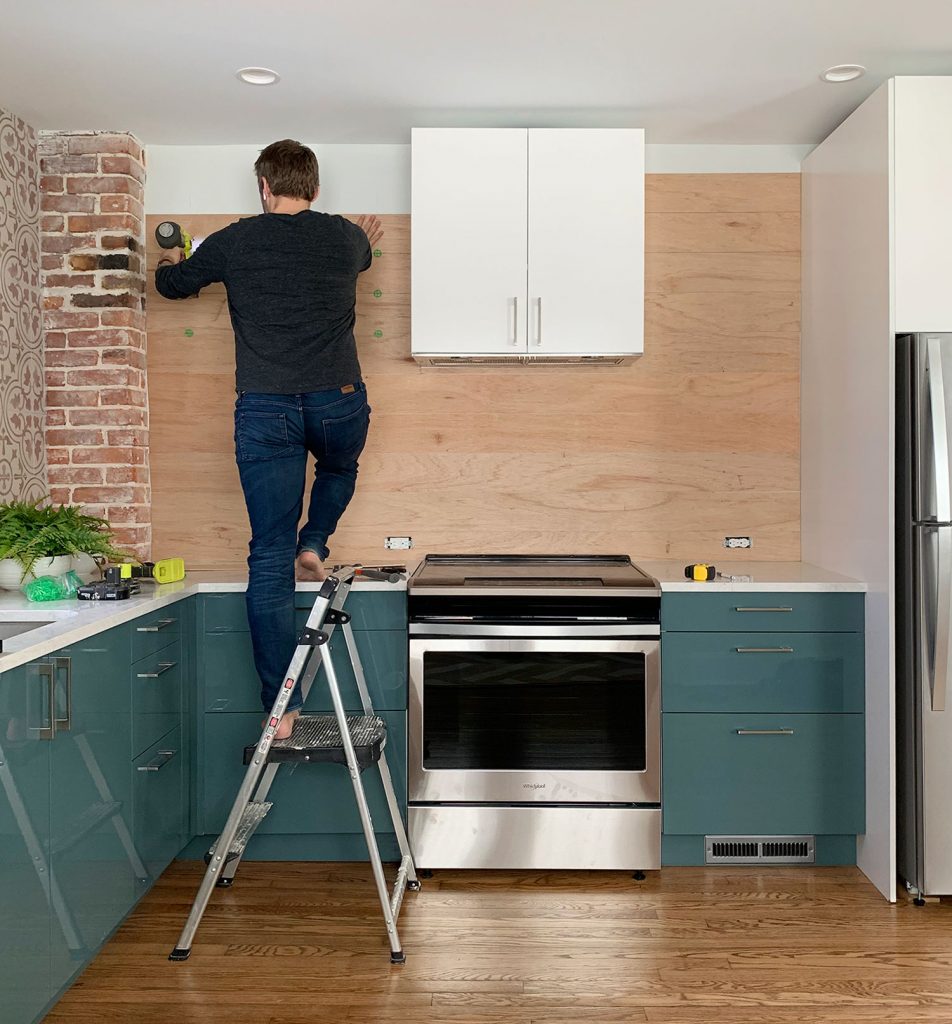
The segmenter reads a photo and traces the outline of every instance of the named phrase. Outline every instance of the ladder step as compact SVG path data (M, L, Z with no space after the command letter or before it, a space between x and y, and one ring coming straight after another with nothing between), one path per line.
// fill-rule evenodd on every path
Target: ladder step
M243 813L235 838L225 859L226 863L234 858L242 855L251 837L273 806L271 802L257 802L253 801L248 804ZM209 862L216 852L219 840L216 840L205 855L205 863Z
M281 763L328 763L347 764L338 721L333 714L300 715L295 721L292 735L287 739L273 741L267 761ZM380 717L371 715L347 716L346 722L356 754L358 766L362 769L378 761L386 741L386 724ZM244 763L250 764L258 747L256 743L245 748Z
M65 853L93 831L103 822L109 820L122 811L122 802L114 801L94 803L85 811L74 819L64 830L61 836L51 844L49 852L51 856Z

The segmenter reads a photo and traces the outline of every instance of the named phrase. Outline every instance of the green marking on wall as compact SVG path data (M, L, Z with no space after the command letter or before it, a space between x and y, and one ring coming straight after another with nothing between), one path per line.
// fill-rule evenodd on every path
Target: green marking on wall
M378 329L374 331L374 337L379 338L383 337L383 331L379 329Z
M373 255L376 259L377 258L381 257L383 254L381 250L379 249L374 249L373 251Z
M187 337L193 337L194 333L193 329L187 327L184 331L184 335Z
M383 294L381 290L379 289L375 289L372 294L376 298L380 298Z

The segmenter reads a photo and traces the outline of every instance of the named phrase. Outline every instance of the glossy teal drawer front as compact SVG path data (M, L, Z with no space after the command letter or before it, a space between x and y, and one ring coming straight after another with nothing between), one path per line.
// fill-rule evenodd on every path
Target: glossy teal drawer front
M407 625L406 591L394 591L353 592L347 598L345 608L352 617L352 625L355 630L405 630ZM202 628L205 633L230 632L247 632L248 628L244 593L204 594ZM316 591L296 591L294 601L298 613L296 618L299 626L303 625L316 597Z
M862 712L864 708L864 639L861 633L755 633L687 632L666 634L662 646L663 674L662 700L664 712L722 712L731 711L764 712Z
M690 593L677 592L662 594L661 624L663 631L758 631L775 632L798 631L837 632L861 632L864 628L864 595L860 593L742 592L724 593L699 591Z
M832 834L860 833L864 831L864 716L859 714L667 714L663 716L663 818L665 834L777 834L781 833Z
M132 660L136 661L160 650L181 634L183 608L177 604L173 604L147 616L132 621Z
M184 789L185 783L185 760L181 727L175 727L138 757L133 764L133 809L135 846L148 871L147 880L139 882L139 890L144 891L162 872L185 844L186 800Z
M292 772L285 766L280 769L269 795L275 806L259 830L261 834L360 833L361 824L347 767L336 765L298 765ZM242 763L243 748L260 736L261 712L255 714L203 715L205 760L201 781L203 796L199 826L206 834L216 833L222 828L246 770ZM406 711L385 711L380 713L388 728L386 751L395 791L404 810L406 802ZM393 831L377 768L372 766L362 776L376 830L382 834Z
M131 679L133 718L133 754L138 755L179 724L183 703L183 656L181 639L176 639L167 647L138 661L132 666Z
M204 680L204 710L227 712L260 711L260 683L255 670L249 634L208 634L203 638ZM407 702L407 636L405 631L355 631L354 635L373 705L377 709L405 709ZM347 653L344 634L337 628L329 643L343 699L348 709L359 710L360 702L353 671ZM321 711L333 709L322 669L315 680L306 706L309 711Z
M229 593L201 595L202 607L199 622L199 630L206 633L219 632L248 632L249 628L244 593Z
M407 626L407 599L405 590L395 590L389 591L379 591L363 592L354 589L347 598L344 608L352 617L352 625L355 630L405 630ZM307 611L312 607L316 596L315 591L296 591L295 596L295 607Z

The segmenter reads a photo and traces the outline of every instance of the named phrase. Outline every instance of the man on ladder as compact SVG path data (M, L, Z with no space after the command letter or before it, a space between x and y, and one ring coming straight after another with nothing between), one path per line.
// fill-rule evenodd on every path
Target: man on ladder
M251 527L247 607L256 667L262 686L262 703L266 712L272 709L296 646L293 599L296 567L299 580L323 580L328 541L354 492L359 458L366 440L370 413L353 335L357 276L371 266L373 248L383 235L378 217L362 216L355 222L309 209L319 192L318 162L312 151L294 140L282 140L265 148L254 165L264 214L236 222L208 237L186 261L182 249L166 250L156 270L155 287L166 298L183 300L212 282L224 282L236 341L236 379L235 438L237 463ZM289 737L302 704L298 687L277 727L276 740ZM299 533L309 452L316 460L306 523Z
M255 165L264 215L239 221L209 236L186 261L182 250L167 250L156 271L156 290L169 299L187 298L214 281L225 283L236 343L235 453L251 526L247 609L266 717L259 742L244 751L248 768L222 833L207 855L207 870L171 960L186 960L214 887L230 885L251 836L272 806L267 797L281 763L335 762L348 767L388 935L392 963L405 962L395 924L406 889L420 888L385 755L386 724L374 713L344 603L354 578L360 574L395 582L398 578L352 567L324 580L327 543L354 492L358 459L366 440L370 414L353 336L357 276L371 265L373 247L383 234L377 217L360 217L357 223L309 210L319 191L318 163L311 149L286 139L264 148ZM379 771L401 857L392 895L388 894L361 773L375 763ZM328 646L330 633L342 626L364 714L347 716ZM294 610L295 564L299 579L324 581L301 637L296 637ZM321 666L335 714L300 716L300 709ZM316 460L306 523L299 533L308 453Z

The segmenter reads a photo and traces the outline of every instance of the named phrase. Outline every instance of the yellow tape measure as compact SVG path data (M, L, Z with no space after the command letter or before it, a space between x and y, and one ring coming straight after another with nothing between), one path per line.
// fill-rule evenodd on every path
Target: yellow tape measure
M716 566L702 563L694 563L685 567L685 578L698 582L706 582L713 581L716 576Z

